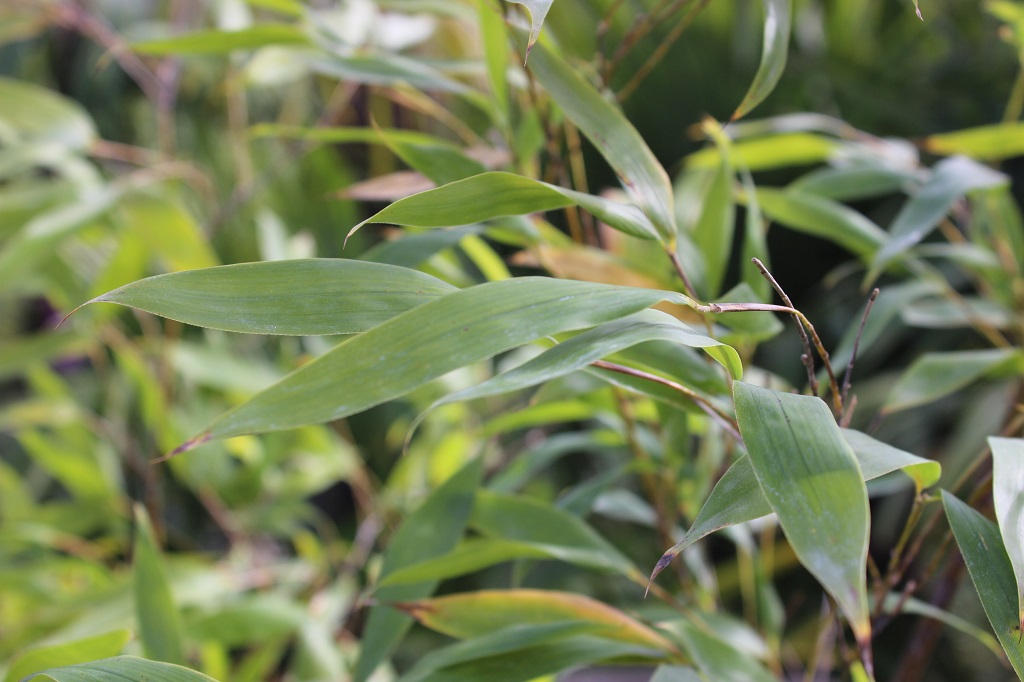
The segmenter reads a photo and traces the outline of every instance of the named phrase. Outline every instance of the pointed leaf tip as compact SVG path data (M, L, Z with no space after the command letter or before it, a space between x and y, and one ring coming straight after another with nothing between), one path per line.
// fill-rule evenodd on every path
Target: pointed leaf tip
M165 455L153 461L154 464L162 463L178 455L189 451L211 440L211 433L208 431L186 441Z

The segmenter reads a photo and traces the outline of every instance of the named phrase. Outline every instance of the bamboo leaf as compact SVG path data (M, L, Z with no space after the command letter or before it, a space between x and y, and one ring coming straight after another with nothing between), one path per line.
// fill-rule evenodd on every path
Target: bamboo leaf
M433 492L413 514L409 516L391 540L384 557L381 576L385 578L402 567L426 559L443 555L454 547L462 536L473 505L474 494L481 481L483 469L480 459L472 461ZM411 619L400 611L375 605L371 609L363 634L359 657L354 674L355 682L364 682L402 639L412 623ZM427 580L419 583L384 586L377 590L376 597L378 603L425 598L433 593L437 585L437 580Z
M734 462L718 482L683 539L663 555L651 577L656 575L685 548L712 533L723 528L754 520L772 513L772 508L762 492L749 457L743 456ZM864 480L868 481L898 470L903 471L913 482L918 492L937 483L941 475L941 465L937 462L925 459L876 440L861 432L849 429L841 429L842 436L856 456Z
M866 258L875 253L885 241L885 232L873 222L858 212L834 201L818 196L794 191L759 188L756 195L762 210L768 218L795 230L830 240L857 255Z
M667 173L638 133L621 112L600 94L564 61L541 45L531 63L531 70L570 120L584 133L615 171L637 203L649 217L661 239L672 244L676 231L673 193Z
M737 417L755 475L767 500L777 515L788 540L802 563L834 598L849 621L858 642L866 643L871 635L865 580L869 524L868 498L861 471L853 451L844 439L827 406L819 398L782 393L736 381L734 388Z
M448 372L547 335L591 326L636 312L665 299L688 305L687 297L669 292L528 277L486 283L453 293L413 309L345 341L214 421L208 429L179 448L181 452L209 439L284 429L341 418L400 396Z
M85 151L97 136L93 122L82 106L70 99L63 97L53 90L36 84L0 76L0 131L3 135L4 147L17 143L28 144L55 143L72 150Z
M455 291L454 287L421 272L397 266L344 259L301 259L230 265L154 276L123 286L83 304L105 302L128 306L197 326L247 333L295 335L352 334L364 331L416 306Z
M495 103L495 118L502 126L507 126L510 120L508 75L509 61L509 45L504 18L500 11L504 7L489 0L477 0L477 12L480 24L481 40L484 52L484 57L487 68L488 80Z
M752 657L745 655L724 641L706 632L694 624L687 622L679 622L677 630L685 645L686 650L698 667L708 679L718 682L776 682L777 678Z
M787 61L792 15L792 0L764 0L765 18L761 61L752 83L742 102L732 116L731 120L737 120L751 111L767 97L775 87L782 75Z
M25 681L47 678L56 682L125 682L125 680L144 680L148 682L217 682L212 678L190 669L177 665L127 656L120 656L69 666L49 669L25 679Z
M398 200L353 228L349 233L349 237L367 223L383 223L420 227L443 227L472 224L504 216L522 215L576 205L580 206L610 226L632 235L647 239L657 239L655 228L643 213L633 206L562 188L518 175L501 172L487 172Z
M997 525L943 489L942 500L950 525L984 609L997 638L1019 678L1024 679L1024 646L1020 641L1020 635L1014 570L1008 557Z
M988 441L992 454L993 461L992 486L993 504L1001 536L1016 579L1018 598L1018 625L1024 631L1024 439L990 437Z
M722 151L721 162L716 170L710 185L704 195L701 214L691 236L695 246L700 250L704 261L703 294L707 300L715 299L721 292L721 286L728 266L731 253L735 221L735 205L732 188L733 180L733 170L728 156L725 152L727 148L720 132L716 137L716 141Z
M904 205L892 223L886 242L874 257L869 275L872 279L928 235L948 213L955 202L968 193L976 190L1000 186L1010 182L1006 176L966 157L956 156L940 161L933 169L930 177Z
M979 161L998 161L1024 154L1024 122L1017 121L971 128L930 136L924 139L924 148L933 154L948 155L962 154Z
M539 36L543 23L550 8L554 0L507 0L523 6L527 11L531 18L531 27L524 58L524 64L528 59L530 54Z
M927 353L917 358L895 384L883 409L889 413L935 401L956 391L984 377L1024 372L1024 352L1018 349L1006 348L998 348L974 351L962 351Z
M787 186L786 190L815 195L836 201L854 201L906 191L918 178L915 173L897 168L869 165L854 165L824 168L807 174Z
M173 663L185 661L183 638L179 614L174 602L161 553L158 547L147 513L142 505L136 504L135 509L136 526L133 565L135 613L138 622L140 638L147 658Z
M840 147L840 143L833 138L818 134L802 132L781 132L766 135L769 131L759 131L760 136L749 139L736 139L730 146L730 154L735 165L751 172L817 164L827 161ZM709 146L685 157L686 169L713 168L721 163L721 151L716 146ZM733 123L728 126L736 138L735 129L741 126L756 125L762 121L742 123Z

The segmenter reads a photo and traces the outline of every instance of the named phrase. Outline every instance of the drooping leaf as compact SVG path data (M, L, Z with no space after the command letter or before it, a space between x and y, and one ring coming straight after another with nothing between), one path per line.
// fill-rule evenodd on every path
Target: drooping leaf
M649 682L701 682L704 678L701 677L697 670L688 666L675 666L663 665L658 667Z
M95 298L87 303L107 302L128 306L197 326L247 333L295 335L350 334L364 331L416 306L436 299L455 290L452 286L418 271L384 264L342 259L301 259L240 264L158 275L129 284Z
M131 634L128 630L122 629L72 641L34 647L13 659L3 682L16 682L46 668L74 665L118 655L131 638Z
M924 139L924 149L934 154L951 155L962 154L979 161L997 161L1024 154L1024 122L1009 122L965 129L947 133L932 135Z
M1001 536L1016 579L1018 598L1018 615L1019 627L1024 628L1024 536L1024 453L1024 439L1019 439L990 437L988 441L993 457L992 488L993 504Z
M219 417L201 434L181 447L187 449L212 438L284 429L341 418L398 397L450 371L550 334L587 327L636 312L665 299L688 305L687 297L669 292L537 278L518 278L474 286L418 306L338 345L248 401Z
M722 152L721 161L706 192L704 193L701 214L694 228L691 238L703 257L703 296L709 300L715 299L721 292L722 281L729 266L735 222L735 205L732 188L733 180L733 171L731 161L727 152L727 142L724 135L720 131L715 136L717 145ZM782 0L787 3L791 0Z
M531 19L531 27L524 57L524 64L528 59L530 54L538 38L545 19L553 3L553 0L507 0L523 6L529 14Z
M487 172L398 200L356 226L349 233L349 237L367 223L384 223L422 227L445 227L470 224L504 216L521 215L577 205L588 211L607 224L629 234L647 239L655 239L657 234L649 219L635 207L504 172Z
M630 193L652 222L662 240L670 244L676 234L674 200L671 185L666 172L639 134L622 113L600 94L564 61L541 45L531 61L531 70L570 120L584 133L615 171Z
M136 525L133 564L135 614L139 628L139 635L147 658L172 663L179 663L185 660L183 636L179 613L174 601L162 555L158 547L147 513L141 503L135 506Z
M726 642L706 632L695 624L681 621L676 629L685 644L686 650L707 679L724 682L774 682L778 679L752 657L745 655Z
M712 533L723 528L757 519L772 513L772 508L761 489L749 458L744 455L734 462L718 482L683 539L664 554L655 570L654 576L685 548ZM849 429L841 429L842 436L857 458L864 480L868 481L898 470L903 471L913 482L918 492L937 483L941 473L941 465L937 462L925 459L876 440L861 432Z
M867 642L871 631L866 589L866 562L869 526L868 498L861 471L854 453L843 437L828 407L818 398L778 392L737 381L734 386L737 417L756 477L788 540L802 563L834 598L850 623L858 642Z
M416 511L408 517L393 537L385 553L380 577L385 578L402 567L426 559L443 555L455 547L462 536L473 505L474 494L481 481L483 469L480 459L475 459L433 492ZM377 590L375 596L378 606L372 607L363 633L359 657L354 674L355 682L365 682L402 639L412 623L411 619L401 612L378 605L386 602L421 599L434 593L438 581L434 579L416 583L384 586Z
M1017 591L1013 568L1008 557L997 525L943 489L942 501L952 530L987 616L998 640L1018 676L1024 678L1024 646L1020 641Z
M26 678L26 682L31 680L48 679L58 682L124 682L128 680L144 680L148 682L217 682L212 678L190 669L177 665L127 656L121 656L69 666L49 669Z
M852 165L824 168L807 174L790 184L787 189L791 191L815 195L837 201L853 201L891 194L904 191L913 186L917 179L917 174L903 169L871 165Z
M785 132L781 133L747 139L734 135L735 140L729 147L735 165L753 172L821 163L828 160L839 148L839 143L833 138L822 135L803 132ZM686 156L685 163L687 169L714 168L721 163L721 151L716 147L710 146ZM761 122L730 123L729 131L734 133L736 128L746 125L753 125Z
M931 618L974 638L997 656L1001 657L1001 648L999 642L988 630L973 623L955 614L937 607L927 602L898 593L888 593L883 602L883 613L891 615L899 615L894 611L898 606L901 613Z
M141 54L154 55L219 55L242 49L254 49L270 45L310 45L310 39L300 27L286 24L265 23L234 31L212 30L198 31L168 38L131 43L131 49Z
M1011 348L997 348L981 350L927 353L917 358L894 385L884 408L888 413L932 402L948 395L986 376L996 376L1024 371L1024 351Z
M765 15L761 62L746 95L732 116L732 120L739 119L751 111L769 95L781 78L787 59L792 16L792 0L763 0Z
M882 270L929 234L947 214L955 202L971 191L1003 185L1009 181L1006 176L966 157L956 156L938 162L934 168L929 179L906 202L892 223L886 242L874 257L869 278L876 277Z

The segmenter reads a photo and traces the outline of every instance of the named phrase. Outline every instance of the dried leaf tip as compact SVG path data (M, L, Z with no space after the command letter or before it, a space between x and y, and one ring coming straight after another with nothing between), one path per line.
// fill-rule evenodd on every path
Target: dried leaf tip
M211 440L211 434L207 432L186 441L162 457L153 460L152 464L157 464L162 463L178 455L188 451Z

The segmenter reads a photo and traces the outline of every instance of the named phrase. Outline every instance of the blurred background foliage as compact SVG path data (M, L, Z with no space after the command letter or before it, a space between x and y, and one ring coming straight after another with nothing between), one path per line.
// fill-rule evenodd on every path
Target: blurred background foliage
M510 67L511 116L496 115L482 93L488 90L477 4L452 0L165 0L0 0L0 658L12 680L29 648L112 632L90 649L98 658L126 651L191 665L220 680L345 679L356 664L368 597L401 518L482 451L491 463L491 488L549 502L557 512L584 518L642 570L653 565L674 537L665 519L691 521L732 454L721 440L701 439L684 411L630 395L581 372L549 383L535 394L450 404L431 412L402 453L412 420L432 402L529 356L527 349L457 371L399 400L332 424L206 444L186 456L152 464L215 417L333 345L335 338L248 336L194 328L114 306L88 306L54 331L61 317L94 296L145 276L220 264L317 256L355 258L413 266L459 287L546 267L551 274L672 289L680 286L643 243L601 229L580 212L441 233L363 228L342 246L349 229L389 202L431 184L374 134L373 127L425 133L476 151L478 163L592 191L618 187L613 172L522 72ZM1019 3L924 0L919 21L910 2L891 0L796 0L787 67L777 87L755 112L769 138L793 129L828 138L829 153L808 156L783 139L754 171L758 187L783 187L826 163L835 146L864 141L892 169L918 174L946 154L931 154L927 136L1021 119L1024 11ZM555 0L542 37L622 107L676 183L682 224L697 223L716 161L704 117L728 121L758 68L763 21L761 4L750 1ZM859 365L857 428L876 428L877 438L944 463L949 486L973 466L986 436L1005 429L1020 385L1005 366L985 365L994 380L917 405L885 405L898 375L923 352L1018 344L1022 335L1020 249L1012 226L999 238L1010 254L964 249L963 261L937 268L965 296L994 282L984 308L964 321L937 303L911 321L900 314L930 291L926 276L888 271L880 282L897 288ZM816 650L821 594L771 532L740 530L687 553L682 591L702 607L729 606L717 625L774 672L798 674ZM865 303L860 274L839 240L771 227L767 242L773 273L834 349L855 324ZM879 669L932 680L1012 678L1003 663L973 639L945 630L914 634L914 620L901 618L876 643ZM445 581L441 593L522 585L579 592L657 620L670 610L632 582L556 561L519 561ZM802 385L799 340L769 322L739 334L741 354L782 385ZM876 501L873 552L885 563L910 502L906 494ZM839 197L879 225L890 224L904 198L896 189ZM438 646L438 635L416 627L379 678L390 679ZM1002 154L977 159L999 164L1020 199L1024 130L1003 131ZM1020 225L1015 203L1006 192L969 208L971 225ZM233 47L216 34L161 46L161 38L201 31L240 31L279 24L290 30ZM523 256L539 242L568 248L563 234L604 248L605 256ZM636 455L638 445L666 470L675 512L657 508L649 462ZM739 236L720 265L723 293L744 279ZM953 589L942 606L983 625L975 595ZM167 574L140 570L139 554L152 545ZM695 378L702 391L722 392L720 374ZM734 218L740 236L751 230L742 204ZM779 587L760 572L769 552ZM904 651L913 636L934 658ZM696 377L704 365L666 354L663 365L688 361ZM155 602L166 579L173 607ZM147 627L146 613L178 614ZM778 119L803 111L832 118ZM315 129L348 130L318 140Z

